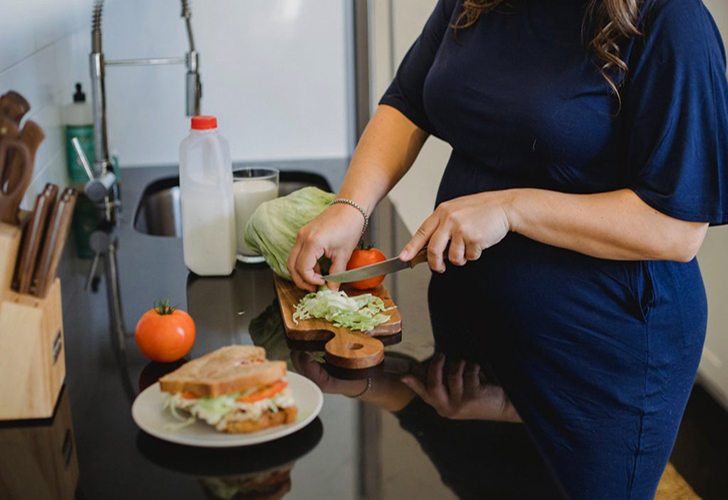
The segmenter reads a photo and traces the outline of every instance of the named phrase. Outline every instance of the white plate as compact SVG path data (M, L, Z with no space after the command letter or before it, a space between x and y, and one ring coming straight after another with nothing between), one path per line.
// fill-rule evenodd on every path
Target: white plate
M171 442L191 446L216 448L246 446L271 441L293 433L309 424L319 413L323 404L323 395L318 386L308 379L295 373L288 372L287 379L298 409L297 419L292 423L246 434L230 434L216 431L213 427L202 421L197 421L193 424L175 431L166 429L166 425L178 423L168 410L163 409L164 396L160 389L159 383L150 386L137 397L132 407L132 416L137 425L143 430L154 437Z

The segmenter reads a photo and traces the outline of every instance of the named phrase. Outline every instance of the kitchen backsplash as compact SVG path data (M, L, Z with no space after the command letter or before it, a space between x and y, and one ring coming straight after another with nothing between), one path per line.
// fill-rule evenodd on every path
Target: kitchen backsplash
M88 86L88 54L90 50L90 16L93 0L27 0L22 2L4 2L0 8L0 39L2 46L0 53L0 89L2 93L12 89L21 93L32 104L28 116L43 128L46 138L37 152L32 183L23 202L23 207L28 209L29 203L48 181L63 185L67 184L66 173L63 119L62 115L63 107L71 101L74 83L79 81Z
M349 3L324 0L208 0L191 2L193 28L198 51L203 87L202 113L217 114L223 134L230 140L234 161L346 157L353 147L353 84L350 40L351 22ZM25 0L0 3L0 91L15 90L27 98L32 107L28 117L39 123L47 136L37 155L33 182L23 203L24 209L48 181L66 184L65 148L63 110L71 101L75 82L81 82L90 101L88 60L93 0ZM148 68L108 68L106 80L109 135L112 152L118 153L122 166L167 165L177 162L177 149L190 124L184 112L185 66ZM107 59L183 56L188 50L179 0L106 0L102 25L104 49Z

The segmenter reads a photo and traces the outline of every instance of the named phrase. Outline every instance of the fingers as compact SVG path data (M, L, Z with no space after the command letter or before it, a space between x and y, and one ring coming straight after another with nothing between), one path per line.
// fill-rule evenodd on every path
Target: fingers
M350 254L345 256L342 252L335 252L331 257L332 263L330 269L329 274L335 274L346 271L346 267L351 256ZM331 290L338 291L341 284L332 282L327 282L327 285Z
M463 266L467 263L466 256L466 246L464 241L462 237L458 235L453 235L450 244L448 254L448 260L455 265L459 266Z
M302 245L300 252L298 254L294 267L298 275L300 283L296 282L297 286L315 293L317 286L323 286L325 283L320 274L314 270L319 260L323 255L324 251L322 247L316 246L312 243L311 238L307 238L307 244Z
M450 372L448 376L448 385L450 396L454 403L457 404L462 401L463 391L463 374L466 362L461 359Z
M470 393L474 392L479 388L480 384L479 376L480 370L480 366L475 363L468 363L463 376L464 386L464 390Z
M467 261L475 261L480 258L482 254L482 250L479 245L475 244L471 244L466 246L466 250L465 255Z
M415 377L411 375L406 375L401 378L401 381L411 389L422 399L427 403L429 399L427 392L427 388L424 382Z
M404 261L410 261L428 242L432 234L437 228L439 224L439 216L434 213L429 217L428 217L418 229L415 234L405 246L399 256L400 259Z
M443 273L446 269L443 256L450 239L450 235L449 231L446 227L440 226L431 237L427 248L428 260L429 265L432 270L439 273Z
M443 353L438 353L429 366L427 382L428 391L432 397L439 399L444 399L447 397L447 393L443 384L443 370L445 362L445 357Z

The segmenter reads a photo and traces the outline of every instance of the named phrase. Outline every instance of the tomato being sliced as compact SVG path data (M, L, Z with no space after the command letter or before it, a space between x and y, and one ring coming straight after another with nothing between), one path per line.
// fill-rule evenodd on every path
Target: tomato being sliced
M264 399L268 399L283 391L288 385L288 381L280 380L270 385L262 388L248 396L244 397L240 397L236 399L237 402L246 403L253 403Z
M355 249L352 254L350 259L347 264L347 270L350 270L378 263L386 260L386 256L379 250L375 248L370 248L366 249ZM376 288L384 279L384 275L376 277L349 283L352 288L359 290L367 290Z

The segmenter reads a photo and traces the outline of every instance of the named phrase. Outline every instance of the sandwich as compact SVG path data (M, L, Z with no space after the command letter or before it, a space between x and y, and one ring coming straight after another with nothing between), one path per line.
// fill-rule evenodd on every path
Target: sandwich
M291 491L292 485L290 474L294 463L284 465L259 472L224 477L200 478L209 499L232 500L280 500Z
M169 409L176 418L184 420L184 426L201 419L221 432L236 433L249 433L294 422L297 414L297 408L285 377L287 373L286 363L282 361L267 361L264 348L252 346L227 346L191 361L159 379L161 389L165 394L165 409ZM186 419L179 412L189 415Z

